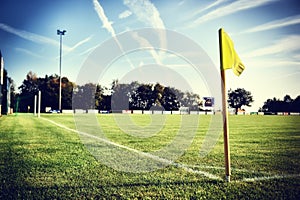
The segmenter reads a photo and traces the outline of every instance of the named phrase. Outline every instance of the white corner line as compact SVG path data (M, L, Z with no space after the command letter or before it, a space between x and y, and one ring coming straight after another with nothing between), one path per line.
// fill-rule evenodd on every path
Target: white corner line
M196 170L190 168L183 164L173 162L173 161L148 153L143 152L126 146L118 144L108 140L92 135L88 133L82 132L76 130L65 126L61 124L55 122L49 119L47 119L43 117L39 118L42 119L51 123L59 127L69 131L73 132L89 137L93 138L105 143L119 147L133 152L138 154L152 159L158 161L183 169L188 172L194 173L202 175L211 179L219 180L223 180L221 178L217 176L204 171Z
M275 179L280 179L293 178L300 177L300 174L287 174L285 175L277 175L267 176L259 177L249 178L245 178L241 181L244 182L250 182L261 181Z

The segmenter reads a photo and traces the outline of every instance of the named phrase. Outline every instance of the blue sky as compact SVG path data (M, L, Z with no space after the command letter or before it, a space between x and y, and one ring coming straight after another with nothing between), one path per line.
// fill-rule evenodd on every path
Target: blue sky
M50 1L38 0L2 0L0 8L0 47L9 76L13 78L18 88L28 72L32 71L41 77L52 74L59 74L59 37L56 33L57 29L68 30L63 38L63 52L62 75L68 77L72 82L76 80L83 65L97 46L124 32L144 28L157 28L171 30L183 35L192 40L204 50L213 63L215 68L219 69L218 29L222 27L230 36L234 42L235 48L246 68L241 76L237 77L230 71L226 70L227 82L227 87L235 89L241 87L252 92L255 101L249 110L256 110L261 107L266 99L274 97L283 98L284 94L289 94L293 98L300 94L299 84L300 66L300 8L297 0L241 0L237 1L227 0L175 0L171 1L163 0L113 0L54 0ZM137 68L147 64L155 64L175 66L186 65L185 61L169 52L146 50L138 50L113 61L100 82L104 85L116 78L121 79L133 68ZM181 70L177 68L177 73L181 74L193 90L203 96L209 95L204 87L205 77L200 78L187 68ZM150 41L143 40L144 44ZM177 81L173 80L175 86Z

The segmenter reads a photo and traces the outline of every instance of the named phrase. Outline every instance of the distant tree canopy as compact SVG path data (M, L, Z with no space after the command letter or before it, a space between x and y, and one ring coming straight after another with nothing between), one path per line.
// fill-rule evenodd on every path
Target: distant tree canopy
M240 110L242 106L251 106L251 104L254 100L253 99L253 95L252 97L251 92L244 90L246 89L240 88L235 89L237 90L231 90L231 88L228 92L228 103L230 107L235 108L235 113L237 114L239 108Z
M22 84L19 88L20 92L16 98L16 112L33 112L34 106L34 96L37 95L39 90L42 91L41 102L41 110L44 112L46 107L50 107L53 109L58 109L59 87L59 76L57 75L46 76L43 78L39 78L34 72L29 72L26 77ZM64 76L62 79L62 109L72 109L72 95L75 84L71 82Z
M65 77L62 77L62 109L83 109L114 110L122 110L126 109L135 110L148 110L155 107L167 110L179 110L180 107L187 107L191 110L199 110L201 102L199 95L189 92L183 92L177 89L170 87L166 87L158 83L154 84L147 83L140 83L135 81L128 84L120 83L116 80L112 82L111 87L104 87L99 84L89 83L82 85L76 85ZM34 96L37 95L39 90L42 92L41 109L44 112L46 107L50 107L53 109L58 109L59 76L57 75L46 76L43 78L39 78L34 72L29 72L22 84L19 88L20 92L17 97L17 112L33 112Z
M263 107L259 109L259 111L266 112L300 112L300 95L298 96L294 99L292 99L290 95L285 95L283 99L283 100L278 99L274 97L273 99L267 99L267 101L265 101Z
M191 110L199 110L202 103L199 95L191 92L183 92L175 88L164 86L159 83L141 83L134 81L130 83L120 83L115 79L108 88L99 84L89 83L82 85L77 85L64 76L62 79L62 109L94 109L110 111L118 111L126 109L133 110L139 110L162 109L169 111L176 111L181 107L185 107ZM9 78L11 92L11 105L16 112L33 112L34 108L34 96L38 94L38 90L42 92L41 103L41 111L44 112L46 107L50 107L53 109L58 109L59 77L58 75L45 76L44 78L37 77L36 73L29 72L19 88L20 92L15 95L13 80ZM267 100L259 111L266 112L300 112L300 95L293 99L288 94L282 100L275 98ZM228 103L230 107L235 108L236 113L243 106L251 106L253 98L250 92L242 88L228 91Z
M180 106L188 107L192 110L199 110L200 102L201 104L199 95L188 92L184 93L177 89L170 87L166 87L158 83L154 84L146 84L135 82L128 84L121 84L114 82L112 89L112 102L113 110L118 110L124 107L131 110L149 110L153 108L159 109L157 108L159 107L169 111L174 110L179 110Z

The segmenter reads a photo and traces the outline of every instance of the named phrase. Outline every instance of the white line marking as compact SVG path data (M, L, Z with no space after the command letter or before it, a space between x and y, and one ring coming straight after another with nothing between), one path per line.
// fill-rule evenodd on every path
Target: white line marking
M225 170L225 167L212 166L202 165L193 165L183 164L186 166L195 169L193 168L212 169L221 170ZM253 170L241 169L239 169L231 167L231 170L234 171L240 172L253 173L258 173L268 175L270 175L270 173L264 172L260 172L262 171L258 172Z
M214 175L207 172L192 169L191 167L219 169L224 169L224 167L209 166L193 165L188 165L184 164L176 163L172 161L147 153L122 145L98 137L87 133L81 132L78 131L57 123L51 120L42 117L39 119L42 119L62 128L82 135L96 139L105 143L113 145L122 148L153 159L154 160L162 162L176 167L181 168L189 172L200 174L211 179L222 180L220 177ZM267 180L278 179L293 178L300 177L300 174L288 174L284 175L272 175L260 177L249 178L245 178L241 180L237 180L232 182L251 182ZM248 170L238 169L233 169L237 171L242 171L249 172Z
M250 182L261 181L265 180L278 179L293 178L300 177L300 174L288 174L286 175L277 175L269 176L259 177L249 178L245 178L241 181L246 182Z
M72 129L61 124L55 122L49 119L47 119L42 117L39 119L42 119L51 123L59 127L69 131L73 132L89 137L96 139L99 141L125 149L133 152L146 157L150 158L154 160L168 164L176 167L181 168L189 172L200 174L211 179L222 180L221 178L217 176L204 171L196 170L190 168L183 164L173 162L173 161L156 156L149 153L147 153L122 145L118 144L102 138L83 132L78 131L74 129Z

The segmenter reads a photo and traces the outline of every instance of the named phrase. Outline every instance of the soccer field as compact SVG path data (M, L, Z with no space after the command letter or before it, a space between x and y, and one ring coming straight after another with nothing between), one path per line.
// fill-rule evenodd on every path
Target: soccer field
M182 115L169 115L164 118L163 126L156 130L155 134L148 134L146 126L156 121L148 115L130 115L130 119L139 127L143 129L146 137L138 137L139 130L131 127L124 127L116 122L116 115L97 115L97 120L106 139L99 140L91 133L97 131L92 128L84 133L77 133L73 115L57 114L45 114L38 118L28 114L0 117L0 199L97 199L101 198L116 199L122 198L129 199L137 198L198 199L300 199L300 116L229 116L232 177L231 183L223 182L224 172L223 139L221 135L207 156L201 157L199 153L209 127L211 116L200 116L198 126L186 151L172 162L164 158L159 157L155 153L173 141L179 129ZM109 154L112 160L117 159L116 163L122 163L124 160L107 151L107 145L146 156L150 159L162 161L168 165L149 172L128 172L118 170L102 159ZM133 132L128 134L128 130Z

